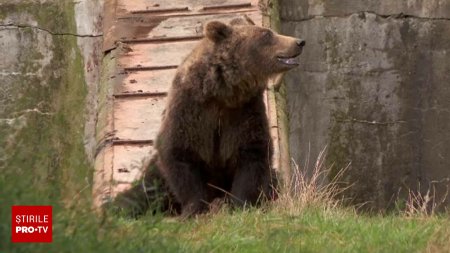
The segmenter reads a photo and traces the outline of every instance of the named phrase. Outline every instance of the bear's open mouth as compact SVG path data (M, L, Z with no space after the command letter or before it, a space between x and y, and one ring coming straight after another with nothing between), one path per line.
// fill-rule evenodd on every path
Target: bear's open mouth
M295 58L301 54L299 52L298 54L291 56L287 57L283 56L279 56L277 57L278 61L286 65L298 66L299 64L298 60Z

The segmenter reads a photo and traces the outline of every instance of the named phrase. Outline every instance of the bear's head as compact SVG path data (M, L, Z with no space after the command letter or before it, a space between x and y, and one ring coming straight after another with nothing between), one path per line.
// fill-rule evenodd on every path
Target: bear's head
M232 20L229 25L216 21L209 22L206 26L205 31L206 38L211 41L216 55L220 55L220 61L228 61L233 65L242 70L245 70L246 74L260 78L268 78L272 76L289 70L299 65L296 57L300 55L305 44L304 40L278 34L269 29L261 27L255 26L253 22L247 18L245 19L240 18Z

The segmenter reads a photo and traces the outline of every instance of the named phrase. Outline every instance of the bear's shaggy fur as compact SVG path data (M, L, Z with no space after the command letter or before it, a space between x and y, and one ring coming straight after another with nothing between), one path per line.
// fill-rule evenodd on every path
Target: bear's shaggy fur
M273 173L270 167L272 154L271 142L263 95L270 77L288 70L298 65L294 58L300 54L305 43L295 38L279 35L268 29L248 24L244 19L235 19L229 25L216 21L206 24L205 37L180 65L172 84L161 127L157 138L156 147L158 154L143 181L145 187L138 186L142 196L145 188L147 197L155 194L148 190L158 180L167 187L162 190L164 196L172 196L174 202L180 204L183 216L190 216L207 211L211 202L218 198L228 197L235 205L256 204L261 199L272 198Z

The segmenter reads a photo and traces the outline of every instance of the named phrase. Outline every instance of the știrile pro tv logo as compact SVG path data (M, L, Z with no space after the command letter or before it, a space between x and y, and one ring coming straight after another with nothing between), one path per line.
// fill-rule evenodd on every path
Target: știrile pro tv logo
M29 242L27 243L36 242L52 242L52 206L12 206L11 210L12 212L11 240L13 243L24 242Z

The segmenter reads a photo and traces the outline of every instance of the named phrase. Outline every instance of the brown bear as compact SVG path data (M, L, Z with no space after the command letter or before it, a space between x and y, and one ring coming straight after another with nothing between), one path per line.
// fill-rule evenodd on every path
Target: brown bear
M265 198L272 198L274 180L271 166L272 148L263 95L268 83L269 78L298 66L296 58L302 51L305 41L295 38L279 35L269 29L256 26L243 19L235 19L229 25L216 21L209 22L205 28L205 36L196 47L179 66L170 91L161 127L156 142L157 155L147 171L141 183L129 192L122 195L134 200L137 208L145 209L149 202L143 203L139 199L145 198L151 202L161 197L164 209L175 204L180 206L184 217L208 211L208 204L219 198L228 197L236 206L253 205ZM158 188L155 184L163 186Z

